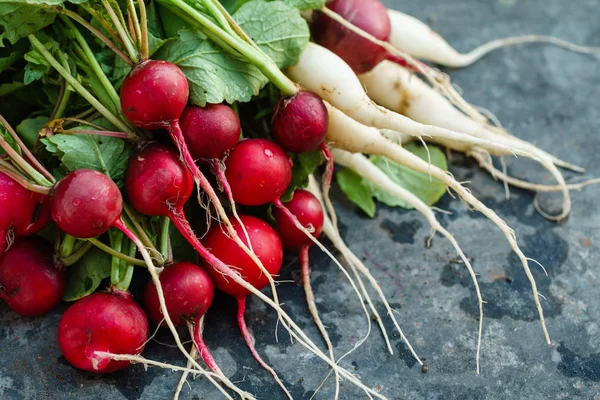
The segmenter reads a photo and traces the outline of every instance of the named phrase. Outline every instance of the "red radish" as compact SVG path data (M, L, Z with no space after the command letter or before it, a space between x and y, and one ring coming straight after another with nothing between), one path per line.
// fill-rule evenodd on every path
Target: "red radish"
M113 354L141 354L148 338L148 322L143 310L133 299L128 292L113 289L109 292L100 292L84 298L77 302L66 311L59 322L58 333L58 340L61 351L69 363L78 368L89 372L100 373L110 373L124 368L132 364L128 361L115 361L108 358L99 357L95 352L109 352Z
M292 175L292 163L290 158L277 144L265 139L248 139L238 143L232 151L226 161L226 176L231 188L234 200L238 203L245 205L262 205L276 200L285 192L291 181Z
M107 176L97 171L86 169L81 169L72 172L62 179L57 185L51 200L51 211L53 219L60 229L70 235L80 238L95 238L105 232L119 220L122 212L123 204L121 193L115 183Z
M160 281L164 294L166 306L174 325L179 326L188 324L193 331L193 340L205 363L218 374L222 374L219 368L203 340L200 321L209 309L214 297L214 286L208 274L198 266L188 262L180 262L167 267L160 275ZM156 287L151 279L146 286L144 296L144 304L150 320L156 324L165 324Z
M13 234L18 237L21 236L29 236L38 232L50 223L50 206L47 195L32 192L26 189L5 174L0 171L0 255L6 248L9 243L6 235Z
M147 60L136 65L123 82L120 95L121 106L126 117L134 124L139 127L152 130L165 129L178 120L187 103L188 97L188 84L185 76L179 67L167 61Z
M241 276L247 282L257 289L262 289L268 285L269 281L259 268L252 260L223 230L222 226L214 226L203 239L203 243L206 248L210 249L212 254L226 264L231 265ZM283 257L283 252L281 242L275 231L265 222L253 216L244 215L240 216L241 222L233 222L234 228L243 239L241 223L245 226L250 243L244 243L250 245L256 255L270 274L275 277L281 268ZM238 302L237 320L242 335L253 356L262 367L269 372L290 398L289 393L275 372L260 356L254 346L253 341L244 319L246 299L250 293L247 289L232 281L219 270L209 263L205 262L206 267L218 289L236 298Z
M50 311L59 304L62 299L65 289L65 278L62 272L62 265L56 262L52 245L40 237L20 238L12 245L0 259L0 299L4 300L12 310L21 315L31 317L40 316Z
M241 274L242 278L258 289L262 289L268 285L268 280L258 267L232 239L223 231L221 226L214 226L202 241L203 245L210 250L212 254L226 264L231 265ZM283 258L283 252L281 242L276 232L265 222L255 217L244 215L240 218L248 233L251 246L259 259L272 276L277 275L281 266ZM236 298L248 296L248 291L205 263L216 287L220 290ZM240 236L242 233L240 224L236 221L232 223ZM242 237L248 246L246 239Z
M295 191L291 200L283 204L297 219L302 225L310 231L315 238L320 237L322 231L324 220L324 212L318 199L311 193L302 189ZM281 210L277 208L273 210L273 216L277 223L279 236L285 248L292 251L299 251L308 246L313 244L312 240L303 232L298 229L293 221Z
M275 108L274 115L272 121L273 135L277 142L287 151L297 153L311 152L319 149L323 143L327 132L328 124L328 115L327 110L323 102L319 96L311 92L302 90L292 97L281 97Z
M204 107L192 106L187 106L181 115L180 122L181 129L192 156L197 159L220 159L230 150L234 147L240 138L241 128L239 117L230 106L223 104L209 104Z
M350 31L337 22L320 12L316 12L312 25L312 34L315 42L329 49L345 60L357 74L368 72L388 56L386 49ZM385 6L378 0L333 0L327 3L327 7L354 25L369 33L376 38L383 41L387 41L391 32L391 23Z

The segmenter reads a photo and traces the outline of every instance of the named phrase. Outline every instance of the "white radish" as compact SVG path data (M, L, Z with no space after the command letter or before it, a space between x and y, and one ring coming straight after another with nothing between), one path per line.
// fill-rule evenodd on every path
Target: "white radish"
M403 67L396 64L384 61L368 73L361 75L360 79L368 91L370 97L380 105L397 111L419 122L437 126L452 130L457 130L478 138L490 140L500 140L508 146L532 154L534 159L544 166L551 174L562 189L563 199L563 205L561 213L556 216L545 215L548 219L559 220L564 219L570 211L571 203L569 192L563 176L555 165L556 158L550 155L531 144L512 136L500 135L488 125L475 122L452 106L446 99ZM434 138L430 139L451 149L464 152L468 155L479 152L483 146L472 146L443 138ZM495 148L485 147L486 151L494 155L501 156L510 154L513 152Z
M434 165L430 164L383 136L377 129L363 125L326 103L329 113L330 121L327 137L334 147L343 149L353 153L365 153L384 156L397 163L422 173L428 174L441 181L458 194L460 198L476 210L482 213L498 226L508 241L512 249L517 255L520 260L531 285L536 306L547 343L551 343L545 322L543 310L540 301L536 283L528 264L529 259L524 255L519 246L514 231L496 213L481 202L467 189L458 182L447 172Z
M391 34L388 41L394 46L403 50L415 58L448 67L459 68L469 66L495 50L512 45L530 43L548 43L574 52L586 54L600 54L600 47L579 46L551 36L543 35L526 35L503 38L488 42L464 54L457 51L442 37L423 22L411 16L395 10L387 9L391 24Z
M325 48L310 42L296 65L287 69L286 74L303 87L318 94L322 99L329 102L335 107L364 125L372 126L382 129L387 129L417 137L441 138L503 152L513 152L512 148L495 139L483 139L447 129L419 123L407 117L379 106L370 98L364 90L358 78L347 64L337 55ZM514 148L514 153L532 157L529 153Z
M333 148L332 153L337 163L352 170L370 182L375 184L398 198L402 199L413 207L425 217L432 227L432 237L435 232L439 232L447 239L448 239L465 265L473 281L478 301L479 309L479 329L477 342L476 365L477 373L479 374L479 366L481 342L483 326L483 303L476 275L472 267L470 262L463 252L455 238L439 223L432 209L414 194L394 182L380 169L372 163L364 156L358 153L353 154L343 150Z

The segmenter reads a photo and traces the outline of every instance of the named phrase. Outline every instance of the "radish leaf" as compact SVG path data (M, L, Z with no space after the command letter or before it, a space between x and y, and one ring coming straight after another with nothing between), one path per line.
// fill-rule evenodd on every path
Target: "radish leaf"
M68 268L67 288L63 300L70 302L76 301L93 293L98 288L102 281L110 276L111 268L111 256L94 246L76 263Z
M376 205L373 199L373 193L370 187L366 185L362 177L350 169L344 169L336 173L336 180L341 189L351 201L364 211L371 218L375 217Z

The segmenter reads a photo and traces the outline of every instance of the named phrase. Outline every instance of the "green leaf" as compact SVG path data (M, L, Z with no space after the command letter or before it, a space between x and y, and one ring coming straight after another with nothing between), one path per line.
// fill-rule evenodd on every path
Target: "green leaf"
M45 8L35 5L29 4L25 1L20 2L0 3L0 47L4 47L3 40L8 40L11 44L15 44L18 40L51 24L54 20L56 14Z
M10 51L6 56L0 57L0 73L2 73L12 66L12 65L23 57L24 53L23 51L17 50L13 50L15 51Z
M279 68L285 68L297 63L300 55L307 45L310 37L308 24L301 16L297 9L280 1L270 2L256 0L245 4L232 16L240 26L257 45L276 63Z
M68 268L67 287L63 300L70 302L76 301L93 293L98 288L102 281L110 276L111 268L111 256L97 248L93 247L76 263Z
M375 156L370 159L378 167L396 183L413 193L429 206L435 204L446 192L446 185L438 179L432 178L428 175L414 171L380 156ZM413 209L410 205L394 196L377 186L369 182L368 185L377 199L389 206L394 207L399 206L408 209ZM431 158L431 164L436 166L446 171L448 169L446 156L443 151L434 146L428 146ZM416 155L422 159L428 161L428 154L424 147L412 143L405 146L405 149Z
M83 168L93 169L108 174L117 185L121 186L125 170L129 159L133 152L132 146L117 138L94 135L80 135L58 134L41 140L48 151L61 160L61 167L66 173Z
M346 194L349 199L365 212L371 218L375 217L376 205L373 199L373 193L368 185L366 185L362 177L350 169L344 169L336 173L336 180L342 191Z
M24 120L18 125L16 126L16 130L19 135L25 144L28 148L32 149L38 137L38 132L48 121L50 117L44 116L38 116L33 118L28 118Z
M265 86L268 80L258 69L249 63L222 50L204 36L198 33L187 31L181 31L178 38L168 42L156 53L155 58L171 61L180 67L188 79L190 92L190 102L203 107L207 103L220 103L224 101L230 104L237 101L246 102L259 93L260 89Z
M22 82L11 82L7 83L4 83L0 85L0 96L3 96L12 93L17 90L21 88L26 85Z
M285 3L289 5L297 8L301 10L317 10L322 9L325 5L327 0L281 0Z
M0 135L9 145L14 150L19 154L21 154L21 150L18 144L12 136L4 127L0 127ZM1 147L0 150L0 154L5 154L5 152Z
M323 163L324 159L320 151L316 151L312 152L295 155L292 173L292 178L291 182L283 196L281 196L281 201L285 202L291 200L293 193L296 189L301 187L303 188L308 185L308 177Z

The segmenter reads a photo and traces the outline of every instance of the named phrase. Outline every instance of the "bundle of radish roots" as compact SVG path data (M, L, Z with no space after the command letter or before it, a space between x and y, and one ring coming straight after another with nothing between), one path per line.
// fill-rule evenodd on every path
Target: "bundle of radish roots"
M416 360L422 364L377 281L341 237L329 192L336 165L341 188L355 201L352 191L369 188L420 212L435 231L449 240L473 279L480 311L476 363L478 373L484 302L472 266L455 237L438 222L432 204L447 190L498 227L518 257L528 277L546 341L550 341L529 258L520 250L516 233L433 158L434 143L470 156L502 183L539 192L559 192L563 195L562 212L545 217L562 221L570 211L570 192L594 181L568 185L559 169L582 170L505 131L492 116L462 99L445 74L422 61L457 67L467 66L498 47L525 42L549 42L577 52L596 53L597 49L580 47L549 37L531 36L498 40L462 56L422 23L399 12L386 9L378 0L231 1L201 0L101 1L10 3L2 13L14 13L1 22L10 59L2 65L2 117L0 179L0 296L14 312L30 317L46 314L63 300L74 302L59 320L58 342L65 359L76 368L95 373L110 373L137 363L183 372L176 398L190 374L204 376L227 398L254 398L224 375L203 339L204 317L212 304L215 288L237 299L239 329L254 358L292 398L279 376L257 352L244 318L247 295L256 296L274 310L281 325L298 344L330 367L338 399L340 381L347 381L372 398L386 398L341 365L319 315L310 281L309 247L316 245L341 269L361 304L370 332L371 314L380 327L389 352L393 353L386 329L370 295L374 292ZM307 304L323 342L311 340L279 302L276 282L285 250L299 256ZM185 364L177 365L142 357L151 324L169 329ZM517 156L538 162L557 181L551 185L523 181L496 167L492 157ZM419 174L423 188L404 186L385 165ZM133 278L149 276L142 299L134 299L128 290ZM418 191L436 183L443 191L433 200L424 198ZM5 108L12 103L27 105L28 117ZM193 250L191 259L178 254L184 240ZM332 252L318 241L323 232L336 250ZM189 336L194 344L186 349L183 339ZM354 351L365 338L351 344Z

